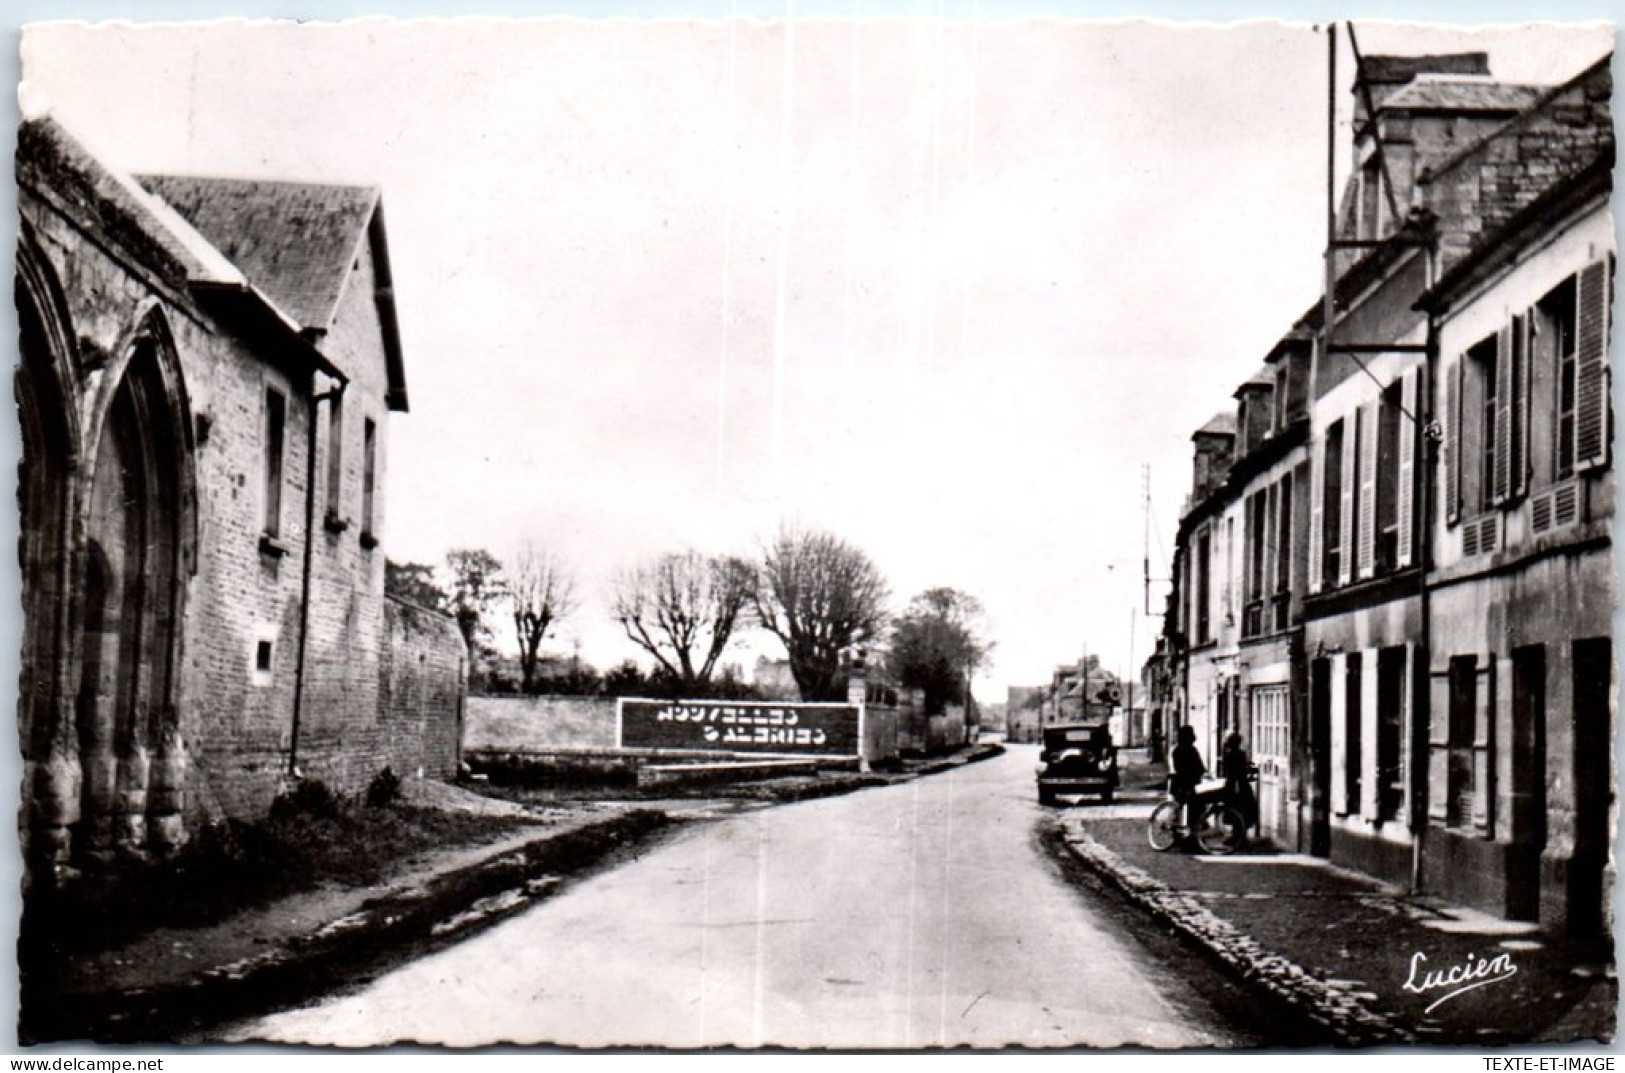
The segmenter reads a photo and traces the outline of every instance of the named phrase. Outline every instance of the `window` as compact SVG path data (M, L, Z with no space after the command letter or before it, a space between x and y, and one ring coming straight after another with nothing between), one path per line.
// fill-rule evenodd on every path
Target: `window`
M1290 359L1281 362L1276 371L1273 395L1272 434L1278 434L1287 427L1289 416L1289 401L1288 396Z
M329 402L327 505L326 510L329 519L336 520L341 516L343 419L342 395L334 394Z
M1382 206L1381 171L1378 160L1374 157L1362 166L1359 187L1359 212L1358 235L1361 239L1372 240L1382 238Z
M1510 330L1486 337L1467 351L1455 366L1447 388L1451 396L1447 404L1453 421L1447 476L1447 520L1452 523L1471 518L1490 510L1496 504L1496 478L1501 469L1498 462L1497 425L1505 373L1501 356L1502 343L1510 341Z
M1398 563L1399 541L1399 450L1402 422L1406 421L1401 400L1402 384L1396 381L1383 391L1379 404L1376 434L1376 466L1374 500L1370 507L1374 510L1374 569L1377 574L1391 572Z
M1487 772L1486 751L1480 739L1480 730L1486 722L1491 703L1489 679L1481 683L1476 656L1452 656L1448 666L1449 705L1446 750L1447 795L1445 805L1445 821L1449 827L1466 828L1487 823L1488 789L1481 784L1481 767Z
M280 535L280 522L283 476L286 404L284 395L275 388L267 387L264 410L263 473L264 479L263 516L263 531L266 536L275 537Z
M1536 329L1536 356L1538 364L1552 373L1553 432L1551 477L1555 480L1563 480L1573 475L1575 468L1575 442L1577 386L1576 319L1576 294L1575 279L1571 277L1545 296L1537 306L1534 314Z
M1377 817L1379 822L1395 820L1400 813L1404 797L1404 773L1402 739L1406 701L1405 690L1407 651L1402 645L1379 650L1377 662L1377 739L1376 745Z
M364 542L375 540L377 520L375 514L376 456L376 427L374 421L369 418L364 420L363 441L363 471L362 536Z
M1539 302L1530 315L1535 327L1534 361L1552 415L1551 464L1537 469L1560 482L1586 469L1607 463L1609 439L1607 401L1608 274L1602 261L1561 283Z
M1289 625L1289 606L1291 586L1292 494L1292 476L1288 475L1247 497L1244 510L1246 522L1245 577L1246 602L1243 623L1243 636L1253 636L1286 629Z
M1291 474L1286 474L1279 483L1275 499L1277 516L1275 553L1276 563L1274 582L1273 607L1275 617L1274 630L1286 630L1290 624L1290 600L1292 584L1292 559L1291 552L1293 536L1292 503L1293 480Z
M1269 496L1267 490L1260 490L1247 497L1245 509L1247 546L1245 550L1246 577L1243 634L1250 637L1265 631L1264 600L1266 593L1266 564L1271 561L1268 551L1270 543L1269 522Z
M1252 708L1254 713L1253 748L1254 757L1262 768L1283 768L1288 763L1290 751L1289 685L1255 686L1251 691Z
M1611 268L1608 261L1597 261L1553 288L1529 311L1512 316L1499 332L1480 341L1450 368L1445 383L1450 430L1446 476L1447 524L1465 524L1464 554L1493 550L1495 541L1478 527L1492 521L1478 516L1517 505L1530 490L1531 477L1540 485L1561 485L1583 471L1608 465L1611 436L1607 359ZM1576 519L1578 495L1571 486L1536 491L1531 508L1532 532L1539 534Z
M1344 421L1340 419L1329 426L1325 439L1322 481L1322 576L1324 584L1329 587L1339 584L1343 554L1343 493Z
M250 672L250 682L257 687L272 685L275 662L276 636L275 631L269 628L259 628L257 632L251 657Z

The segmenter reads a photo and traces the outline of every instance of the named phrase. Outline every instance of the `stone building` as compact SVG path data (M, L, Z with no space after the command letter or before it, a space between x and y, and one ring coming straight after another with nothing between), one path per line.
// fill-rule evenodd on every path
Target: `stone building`
M1424 762L1429 786L1423 881L1497 913L1585 936L1606 934L1612 789L1615 576L1611 536L1615 494L1608 358L1613 287L1614 225L1609 206L1613 149L1608 113L1611 80L1605 63L1552 92L1493 138L1438 169L1429 181L1439 201L1470 196L1484 233L1463 247L1420 302L1437 327L1432 402L1443 436L1429 557L1431 725Z
M1482 53L1449 56L1365 58L1355 84L1354 163L1329 253L1328 294L1300 318L1271 355L1278 369L1307 368L1302 396L1264 374L1242 385L1233 458L1217 484L1212 424L1198 432L1193 495L1178 533L1168 647L1188 691L1184 715L1212 748L1224 726L1248 727L1255 754L1283 767L1276 837L1343 864L1499 913L1597 935L1604 919L1612 745L1612 488L1607 353L1612 277L1610 68L1605 59L1559 87L1495 83ZM1252 405L1272 391L1302 431L1291 450L1251 442ZM1291 480L1292 510L1272 512L1267 489ZM1240 590L1241 636L1230 668L1227 629ZM1270 552L1303 558L1283 572L1269 572ZM1290 519L1291 537L1268 544Z
M21 488L25 623L19 717L25 763L25 850L36 880L42 868L79 868L177 848L199 821L260 813L291 778L320 778L339 790L357 790L387 764L400 774L447 774L455 770L466 652L452 622L384 599L382 549L388 417L407 406L381 202L375 189L251 181L123 175L101 164L49 118L21 127L17 161L20 225L16 295L22 333L17 389L23 436Z

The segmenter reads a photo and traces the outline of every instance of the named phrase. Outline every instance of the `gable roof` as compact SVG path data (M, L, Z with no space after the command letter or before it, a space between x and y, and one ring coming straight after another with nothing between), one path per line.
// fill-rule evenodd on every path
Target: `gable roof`
M136 180L182 215L307 330L326 331L331 324L346 275L379 198L377 188L182 176L142 175Z
M1192 439L1201 436L1234 436L1236 429L1236 418L1234 413L1229 411L1221 411L1213 416L1193 434Z
M113 239L122 255L141 265L171 288L222 297L272 332L296 341L304 358L329 375L342 375L299 330L293 319L250 280L185 219L127 175L105 165L49 115L26 120L19 128L16 161L18 189L30 191L82 225L100 229Z
M137 175L137 181L186 219L298 324L303 333L317 337L331 330L353 263L364 244L370 244L376 270L376 300L382 329L389 384L388 403L393 410L407 410L405 382L382 217L381 195L377 187L166 175Z

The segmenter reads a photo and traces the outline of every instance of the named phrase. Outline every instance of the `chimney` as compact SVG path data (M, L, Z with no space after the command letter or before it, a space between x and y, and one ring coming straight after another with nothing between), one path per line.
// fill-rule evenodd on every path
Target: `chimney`
M1222 411L1190 437L1194 445L1192 497L1197 501L1202 500L1222 482L1228 471L1234 448L1236 423L1234 414Z

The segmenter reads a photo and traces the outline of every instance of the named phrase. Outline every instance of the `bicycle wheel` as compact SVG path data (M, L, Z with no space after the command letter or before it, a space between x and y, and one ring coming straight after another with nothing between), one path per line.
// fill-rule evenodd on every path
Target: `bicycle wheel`
M1205 810L1199 822L1196 837L1199 846L1207 853L1221 855L1233 853L1246 842L1246 821L1240 811L1233 807L1214 805Z
M1149 819L1148 826L1148 837L1150 846L1160 852L1166 852L1174 846L1178 838L1181 806L1177 801L1163 801L1154 810Z

